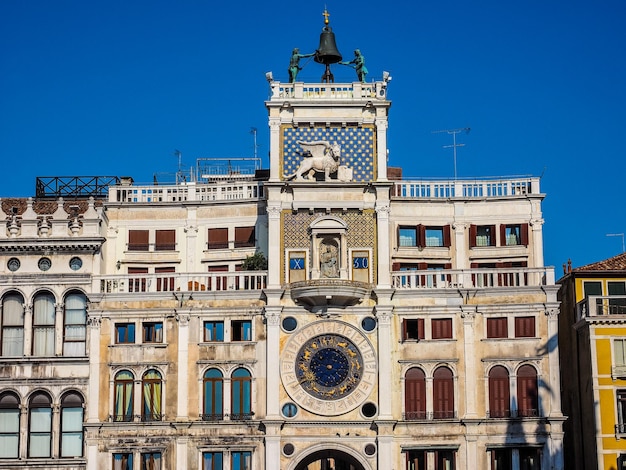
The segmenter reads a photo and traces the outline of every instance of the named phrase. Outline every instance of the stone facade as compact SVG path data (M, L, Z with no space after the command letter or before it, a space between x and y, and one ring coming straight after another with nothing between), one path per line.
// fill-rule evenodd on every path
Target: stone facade
M33 200L3 208L7 229L0 232L2 297L10 310L17 292L24 301L24 354L3 354L0 405L11 410L16 399L21 413L17 455L0 457L0 469L21 462L48 468L127 469L406 470L484 468L563 469L562 434L557 338L558 306L553 269L543 266L541 194L538 177L494 180L402 181L399 169L387 169L388 82L340 84L272 83L269 100L270 166L267 178L237 173L174 185L144 186L125 181L110 187L107 199L82 203L79 217L72 218L59 200L50 217L36 214ZM60 304L66 292L79 292L89 300L84 322L86 349L79 359L63 358L63 307L57 307L55 355L32 357L32 296L45 286ZM65 391L74 391L84 405L80 455L70 462L61 455L61 405ZM34 437L45 442L48 434L35 434L29 397L40 390L51 398L51 454L43 460L26 449ZM327 178L323 165L295 179L291 177L307 158L335 160ZM264 254L268 269L242 269L255 252ZM14 317L2 311L3 345ZM45 272L36 266L40 257L49 256L53 266ZM77 275L67 266L73 256L83 259ZM8 271L13 257L22 264L16 272Z

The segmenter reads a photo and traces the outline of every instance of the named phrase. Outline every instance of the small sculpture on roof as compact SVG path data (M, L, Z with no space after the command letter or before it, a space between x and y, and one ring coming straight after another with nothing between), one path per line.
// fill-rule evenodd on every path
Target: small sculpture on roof
M358 80L361 82L365 82L366 76L368 71L365 65L365 59L360 50L356 49L354 52L355 57L350 61L344 62L340 62L341 65L346 65L353 66L356 71Z
M311 57L315 55L315 53L307 54L300 54L298 48L294 48L292 53L288 70L289 76L289 83L295 83L298 72L303 69L301 68L299 63L300 59L305 58Z

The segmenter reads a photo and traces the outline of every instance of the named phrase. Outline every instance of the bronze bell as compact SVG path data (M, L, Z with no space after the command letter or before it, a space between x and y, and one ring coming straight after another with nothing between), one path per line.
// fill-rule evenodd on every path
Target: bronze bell
M320 42L314 58L315 62L327 65L339 62L343 59L336 46L335 35L329 26L325 26L320 35Z

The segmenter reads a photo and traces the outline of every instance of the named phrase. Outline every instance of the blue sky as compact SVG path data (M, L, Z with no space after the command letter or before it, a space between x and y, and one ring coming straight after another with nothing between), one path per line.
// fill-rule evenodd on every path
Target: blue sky
M543 175L546 265L555 265L558 278L568 257L576 267L621 253L623 239L605 234L626 232L626 143L623 138L626 128L626 1L566 1L375 1L221 2L210 0L89 0L1 0L0 5L0 150L4 171L0 172L0 197L33 196L36 176L132 176L136 182L151 182L154 174L173 173L178 168L174 150L181 150L183 165L190 167L200 158L253 156L252 126L258 128L258 151L267 167L268 139L265 72L272 71L276 80L285 81L291 48L311 53L317 48L326 4L339 50L347 60L360 47L369 70L368 80L379 79L385 69L393 76L388 95L392 102L388 135L391 165L403 167L405 179L452 177L454 170L450 136L432 131L468 127L472 132L458 136L457 177ZM318 82L322 72L321 65L304 61L301 81ZM335 82L353 81L354 71L347 67L334 66Z

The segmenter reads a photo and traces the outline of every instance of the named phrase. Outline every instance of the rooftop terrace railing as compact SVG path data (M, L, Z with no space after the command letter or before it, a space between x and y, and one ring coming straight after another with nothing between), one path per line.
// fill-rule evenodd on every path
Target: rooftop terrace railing
M300 82L290 83L273 82L270 84L272 94L270 98L271 101L291 99L304 100L331 100L335 99L346 100L357 100L378 98L384 98L386 85L382 82L368 83L362 83L358 82L350 83L317 83L313 84Z
M554 269L550 267L541 267L537 268L484 268L462 269L410 270L396 271L392 273L392 286L397 289L448 289L471 288L497 288L554 285Z
M577 303L577 317L580 319L587 317L614 315L626 315L626 295L617 295L613 296L590 296L583 300Z
M151 203L196 201L203 202L210 201L259 200L264 197L262 184L256 181L231 181L227 182L217 182L209 184L191 183L176 185L151 185L113 186L109 188L109 202L134 203Z
M540 177L521 177L519 178L456 180L433 180L399 181L394 184L392 191L392 198L428 199L433 198L440 198L444 199L453 198L482 198L516 196L523 196L533 194L540 194Z

